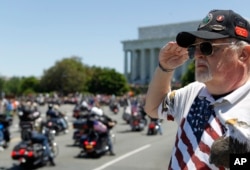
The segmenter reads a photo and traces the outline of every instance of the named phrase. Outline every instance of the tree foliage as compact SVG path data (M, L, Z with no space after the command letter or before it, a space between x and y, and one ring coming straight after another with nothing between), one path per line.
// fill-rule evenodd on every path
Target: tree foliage
M86 90L85 84L87 79L86 76L86 72L82 62L80 58L78 57L74 57L74 56L70 58L66 58L60 61L57 61L54 66L53 66L47 70L45 70L40 82L41 86L43 89L43 91L45 91L49 92L54 91L61 92L62 94L66 94L74 92L81 92L85 90Z
M39 79L33 76L27 77L17 77L15 76L8 79L6 78L1 78L1 92L3 92L6 94L4 95L10 96L19 95L38 92L40 91L39 80Z
M4 82L4 86L3 89L6 94L11 95L16 94L20 94L21 90L22 92L21 88L22 80L23 78L18 77L14 76L7 80L5 78Z
M184 86L190 83L195 81L195 66L194 62L191 62L188 67L188 68L187 72L183 75L181 80L182 82L182 86Z
M38 93L45 92L58 92L64 95L77 92L83 93L104 94L110 94L121 95L128 92L129 88L124 75L117 72L113 69L96 67L90 67L85 65L81 62L81 58L75 56L71 56L73 57L63 59L59 61L55 62L54 66L51 67L45 70L41 78L34 77L34 76L18 78L20 77L13 77L9 79L0 78L0 92L4 92L7 94L13 94L17 95Z
M36 77L32 76L24 78L20 81L22 81L20 86L21 90L24 94L28 94L38 92L40 91L40 82Z
M93 67L92 70L93 71L92 74L91 78L88 83L88 91L94 94L111 94L120 95L126 93L129 89L128 85L124 76L124 75L121 74L117 72L113 69L105 68L102 69L98 67Z
M3 95L1 94L5 91L4 88L5 81L3 77L0 77L0 95ZM1 96L0 96L0 97L1 97Z

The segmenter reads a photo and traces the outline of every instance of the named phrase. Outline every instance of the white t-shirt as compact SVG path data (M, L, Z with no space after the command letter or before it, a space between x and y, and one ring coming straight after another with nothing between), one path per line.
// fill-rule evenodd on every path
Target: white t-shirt
M201 168L220 169L214 165L209 163L210 148L213 142L221 136L225 134L235 137L242 142L250 144L250 82L248 82L244 85L231 93L230 94L215 101L213 97L208 92L204 84L198 82L194 82L183 88L170 92L165 98L158 109L159 118L162 118L176 121L179 125L176 138L176 142L172 153L172 157L169 167L173 169L182 169L184 164L187 169L197 169ZM239 122L243 122L249 125L241 128L236 128L230 133L230 126L226 122L231 119L237 120ZM204 102L208 102L207 107L205 110L201 107L204 107ZM215 111L212 113L208 113L209 108Z

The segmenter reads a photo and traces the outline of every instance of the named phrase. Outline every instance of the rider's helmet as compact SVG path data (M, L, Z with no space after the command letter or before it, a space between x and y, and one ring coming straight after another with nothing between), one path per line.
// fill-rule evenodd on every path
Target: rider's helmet
M94 107L91 108L90 113L91 115L102 116L103 116L103 110L100 108L94 106Z

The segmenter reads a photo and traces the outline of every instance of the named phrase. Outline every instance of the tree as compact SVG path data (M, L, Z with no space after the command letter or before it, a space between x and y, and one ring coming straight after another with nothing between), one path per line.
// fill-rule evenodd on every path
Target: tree
M5 81L3 77L0 77L0 97L3 97L1 96L3 92L4 94L4 87Z
M184 86L190 83L195 81L195 66L194 62L191 62L188 67L188 68L187 72L183 75L181 81L182 79L182 86Z
M22 92L21 88L22 78L14 76L14 77L9 78L11 79L6 79L4 85L3 89L6 95L20 95Z
M129 90L128 83L127 85L126 79L123 75L117 72L114 69L95 67L92 68L92 73L91 78L88 83L88 90L90 93L97 94L110 94L121 95L125 93Z
M50 68L47 70L45 70L40 82L41 86L43 90L48 92L55 91L65 94L77 92L82 92L86 90L85 84L87 79L86 72L87 69L84 68L83 63L82 63L80 58L75 56L70 57L72 58L66 58L60 61L57 61L54 66Z
M22 92L22 93L26 94L35 93L39 91L40 89L40 82L36 77L32 76L28 77L23 77L21 83L20 88Z

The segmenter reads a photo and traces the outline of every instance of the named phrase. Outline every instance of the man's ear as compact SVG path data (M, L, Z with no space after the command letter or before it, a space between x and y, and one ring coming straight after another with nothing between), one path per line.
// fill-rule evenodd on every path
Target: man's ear
M247 46L244 46L239 57L239 58L241 61L245 61L249 59L250 57L250 45L245 45Z

